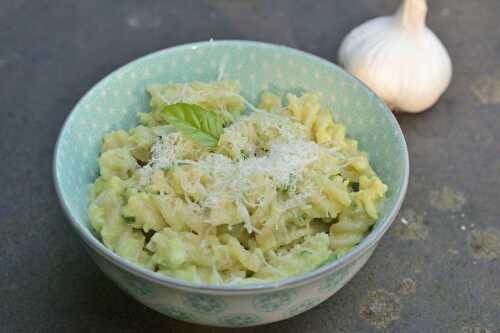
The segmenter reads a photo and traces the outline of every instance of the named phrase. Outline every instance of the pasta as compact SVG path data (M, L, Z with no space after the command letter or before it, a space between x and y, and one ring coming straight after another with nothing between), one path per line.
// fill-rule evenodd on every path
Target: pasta
M370 231L377 219L387 188L371 168L366 154L358 149L356 141L346 137L345 127L333 121L329 110L321 106L319 94L287 95L285 104L280 97L264 91L257 109L252 106L253 112L245 113L246 102L239 92L239 83L235 81L219 81L206 83L155 85L148 87L151 111L139 114L141 125L131 129L110 132L103 137L99 160L100 176L90 185L88 214L91 223L104 245L124 258L161 274L192 282L218 285L268 282L306 273L351 251ZM205 146L166 120L163 114L165 106L186 103L199 106L221 119L223 128L216 146Z

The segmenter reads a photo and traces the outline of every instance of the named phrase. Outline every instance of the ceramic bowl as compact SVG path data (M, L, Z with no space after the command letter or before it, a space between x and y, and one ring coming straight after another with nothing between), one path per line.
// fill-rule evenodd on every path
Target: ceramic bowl
M354 276L370 257L379 240L395 218L405 196L409 170L407 147L401 130L393 114L368 88L336 65L313 55L282 46L246 41L212 41L184 45L163 50L145 56L122 67L110 74L93 87L77 104L67 118L58 138L54 159L54 176L58 196L71 224L88 247L90 254L102 271L133 298L153 309L175 319L208 325L237 327L257 325L278 321L294 316L314 307L332 296ZM333 118L347 126L348 134L358 140L360 148L368 152L372 166L388 187L387 198L380 218L373 230L353 251L336 261L325 265L307 274L272 283L238 286L220 286L198 285L163 276L130 263L108 250L95 236L87 218L87 187L98 175L97 159L102 135L111 130L131 127L137 124L137 112L148 110L148 97L144 87L152 83L185 82L196 80L206 81L216 79L220 74L225 78L240 80L243 96L254 103L262 90L270 90L279 94L312 90L322 92L322 103L332 109ZM220 62L225 62L225 69L221 71Z

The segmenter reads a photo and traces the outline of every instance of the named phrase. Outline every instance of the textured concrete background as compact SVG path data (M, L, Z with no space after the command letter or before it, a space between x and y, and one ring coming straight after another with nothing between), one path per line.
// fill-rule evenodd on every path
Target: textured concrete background
M266 1L262 0L150 1L26 1L2 0L0 4L0 151L4 162L0 164L0 332L222 332L227 330L190 325L172 320L145 308L122 293L95 266L65 219L57 201L52 184L51 161L56 136L71 107L92 85L112 70L146 53L178 44L200 40L238 38L280 43L308 51L333 61L341 39L349 30L368 18L388 13L396 8L398 0L362 0ZM500 332L500 0L432 0L428 23L447 45L454 62L454 79L448 91L435 107L421 115L397 115L408 141L412 167L409 191L402 212L368 264L349 284L330 300L304 314L284 322L242 331L251 332L459 332L473 333Z

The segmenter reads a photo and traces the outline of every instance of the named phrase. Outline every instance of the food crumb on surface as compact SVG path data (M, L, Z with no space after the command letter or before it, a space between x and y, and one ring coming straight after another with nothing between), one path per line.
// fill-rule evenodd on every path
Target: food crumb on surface
M464 231L468 228L464 225L461 225L460 229L463 231Z
M500 231L492 228L480 230L473 230L469 235L467 240L469 247L469 249L473 257L480 259L487 260L492 260L496 259L500 257Z
M455 249L448 249L448 252L452 254L457 255L459 254L459 251Z
M401 223L398 223L391 227L388 233L402 240L425 240L428 236L429 233L428 228L424 223L423 215L419 215L415 210L411 209L406 209L401 213L404 217L400 219Z
M450 14L450 9L448 8L443 8L442 10L441 8L440 15L444 17L448 17Z
M462 333L490 333L492 332L488 329L480 326L465 326L463 327L462 328Z
M494 142L494 137L491 133L485 132L481 132L480 134L476 134L474 137L474 140L479 143L488 144L490 144Z
M158 16L152 16L151 14L144 12L138 12L130 15L125 19L127 25L131 30L135 30L137 31L141 30L145 30L157 28L161 25L161 18Z
M395 294L383 289L379 289L374 291L370 291L361 302L359 312L360 316L370 324L378 328L386 328L390 323L399 319L401 309L399 300Z
M416 292L416 283L413 279L409 278L404 278L400 283L397 291L399 295L408 296L414 295Z
M453 189L448 186L445 186L440 189L431 190L429 196L430 203L433 207L439 210L446 211L458 212L465 205L466 200L463 194Z
M497 68L492 74L488 74L480 75L474 82L471 86L471 89L477 101L482 104L500 104L500 68Z

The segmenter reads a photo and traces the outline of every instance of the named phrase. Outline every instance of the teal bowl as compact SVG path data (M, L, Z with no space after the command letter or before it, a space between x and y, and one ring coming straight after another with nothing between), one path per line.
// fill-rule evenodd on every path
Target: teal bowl
M54 177L58 196L71 224L87 246L92 257L103 272L131 296L152 309L179 320L208 325L236 327L251 326L278 321L294 316L314 307L329 298L348 282L367 261L382 236L395 218L402 203L407 187L409 168L407 148L402 132L393 114L368 88L336 65L313 55L282 46L246 41L209 41L179 46L152 53L128 64L111 73L92 88L76 105L66 120L57 141L54 159ZM350 136L358 140L360 148L368 152L372 166L388 187L387 197L379 220L373 230L353 251L337 260L304 275L270 283L239 286L220 286L198 285L161 275L142 268L121 258L103 246L95 236L87 218L87 187L98 175L97 160L102 134L114 129L128 128L137 124L137 112L148 110L148 97L144 88L151 83L202 81L216 80L218 76L240 80L244 98L254 102L264 89L281 94L291 91L315 90L322 93L322 103L332 109L333 119L346 125Z

